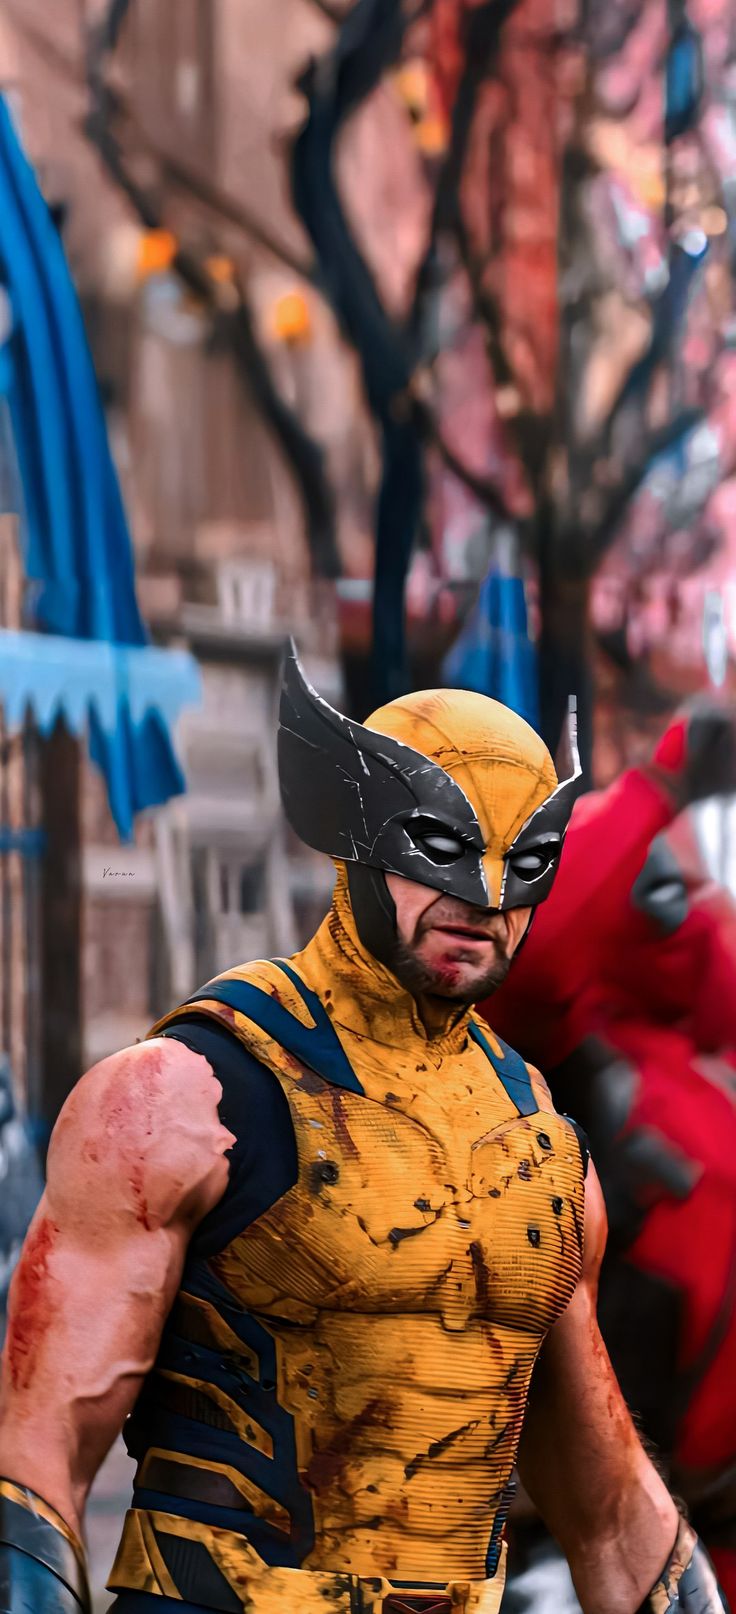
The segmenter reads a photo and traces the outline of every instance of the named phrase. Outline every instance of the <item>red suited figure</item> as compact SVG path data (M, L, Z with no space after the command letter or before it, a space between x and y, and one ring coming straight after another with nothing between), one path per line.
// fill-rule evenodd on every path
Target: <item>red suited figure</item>
M736 789L736 722L713 705L678 718L660 742L649 765L629 770L610 787L578 800L553 894L540 908L513 974L487 1007L494 1029L546 1072L557 1107L565 1109L587 1130L606 1196L611 1235L601 1288L600 1315L604 1336L622 1386L712 1555L731 1606L736 1607L736 904L708 875L685 807L701 798Z

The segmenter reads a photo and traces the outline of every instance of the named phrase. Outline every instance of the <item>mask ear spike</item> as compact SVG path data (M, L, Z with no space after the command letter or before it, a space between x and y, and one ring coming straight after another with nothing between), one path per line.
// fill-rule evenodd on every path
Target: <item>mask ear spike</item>
M567 716L562 729L555 759L556 770L561 783L570 784L582 775L582 767L578 745L577 697L572 693L568 698Z

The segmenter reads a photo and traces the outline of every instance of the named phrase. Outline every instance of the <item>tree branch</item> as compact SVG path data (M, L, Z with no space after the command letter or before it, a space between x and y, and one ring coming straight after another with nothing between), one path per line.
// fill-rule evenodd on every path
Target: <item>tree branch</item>
M353 238L337 186L333 163L334 146L344 122L398 59L411 16L400 0L357 0L342 26L334 47L303 74L299 84L307 100L307 119L292 149L292 192L296 210L312 240L321 272L323 286L346 336L359 356L369 406L379 429L382 454L382 471L377 510L372 669L373 692L377 705L404 691L409 685L404 618L404 588L413 545L423 514L423 458L417 423L409 395L412 367L406 336L387 315L371 272Z
M163 177L170 185L196 200L207 211L237 228L306 282L316 284L318 279L315 263L300 258L283 242L243 203L231 196L206 176L193 170L166 147L162 146L135 118L126 99L116 92L112 97L115 119L124 120L140 147L156 161Z
M443 462L451 472L473 495L479 503L504 522L512 519L506 502L497 484L475 472L463 462L443 437L438 421L427 403L414 395L415 418L423 441L435 447Z
M5 0L5 8L13 27L27 42L35 52L57 72L67 78L72 79L82 86L84 77L82 59L74 56L56 44L40 29L25 17L12 0Z
M215 330L229 343L243 381L277 439L293 475L301 497L307 538L315 567L322 575L337 576L340 570L333 495L326 476L323 451L305 431L299 419L278 392L256 335L255 323L242 283L234 279L223 283L212 278L204 258L180 245L175 253L172 268L210 313ZM86 129L113 180L127 197L142 224L149 230L164 228L165 218L159 199L137 181L126 164L124 153L111 127L111 112L115 104L105 78L106 55L117 41L130 0L112 0L107 13L89 40L87 74L91 106Z

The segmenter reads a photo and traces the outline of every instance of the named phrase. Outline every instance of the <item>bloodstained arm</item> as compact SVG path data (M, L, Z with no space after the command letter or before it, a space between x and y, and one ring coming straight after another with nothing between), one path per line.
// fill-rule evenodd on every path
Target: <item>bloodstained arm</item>
M178 1042L159 1037L108 1057L81 1079L62 1110L49 1147L47 1187L30 1228L11 1287L9 1317L0 1388L0 1476L39 1494L79 1536L84 1506L93 1477L127 1416L156 1354L162 1328L178 1286L189 1239L198 1221L219 1201L228 1180L227 1150L234 1140L219 1121L217 1105L222 1092L206 1060Z
M591 1165L586 1185L585 1250L583 1274L572 1301L545 1341L535 1372L520 1448L519 1467L525 1487L567 1557L584 1614L636 1614L673 1550L679 1521L675 1504L642 1446L616 1380L596 1320L597 1285L606 1239L606 1219L600 1185Z

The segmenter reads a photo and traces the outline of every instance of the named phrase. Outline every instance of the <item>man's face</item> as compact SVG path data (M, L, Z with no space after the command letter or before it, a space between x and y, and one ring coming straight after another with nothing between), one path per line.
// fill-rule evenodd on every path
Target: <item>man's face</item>
M386 873L385 880L396 909L397 948L391 966L398 978L415 996L425 994L471 1005L489 995L505 980L514 954L528 926L532 908L514 908L502 912L473 906L461 900L395 874Z

